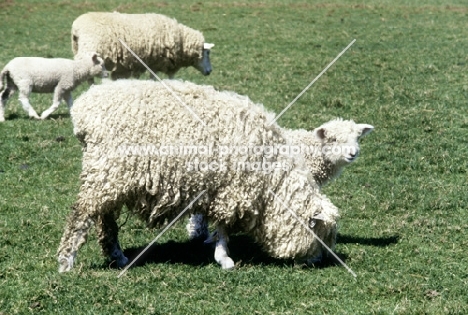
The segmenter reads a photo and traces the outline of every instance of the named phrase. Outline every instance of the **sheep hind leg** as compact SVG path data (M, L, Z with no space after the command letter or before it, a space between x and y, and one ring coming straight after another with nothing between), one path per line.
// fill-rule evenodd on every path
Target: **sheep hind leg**
M217 225L217 239L215 249L214 257L216 261L222 268L226 270L233 269L235 265L233 260L229 256L229 250L227 246L229 239L225 229L223 225Z
M192 240L205 239L209 236L208 225L207 221L204 215L203 214L195 213L196 214L191 214L189 218L189 222L186 226L187 231L189 235L189 239Z
M5 107L8 100L17 90L17 87L8 75L7 74L6 86L4 90L0 93L0 122L1 122L5 121L4 114ZM2 82L0 82L0 85L2 85ZM0 78L1 81L3 79L1 78Z
M9 91L7 87L0 95L0 122L1 122L5 121L4 114L5 107L9 96Z
M93 218L80 207L74 204L71 215L70 215L58 249L59 273L70 271L73 267L78 250L86 241L88 233L94 222Z
M111 261L116 263L117 267L121 268L128 264L128 258L124 256L123 252L118 241L118 230L119 228L116 221L116 216L114 212L109 212L100 216L99 217L96 226L98 236L100 245L101 245L103 254L111 259Z

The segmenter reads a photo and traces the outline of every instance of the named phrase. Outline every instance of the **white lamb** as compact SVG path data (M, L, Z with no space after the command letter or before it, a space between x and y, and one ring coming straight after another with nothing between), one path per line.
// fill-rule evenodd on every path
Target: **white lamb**
M339 175L345 167L357 159L360 150L358 140L373 130L373 126L366 124L357 124L351 120L334 119L311 131L284 129L284 135L289 141L291 148L296 149L303 158L307 168L312 174L316 183L321 187L331 180L339 176ZM202 214L194 214L189 217L189 222L186 226L190 239L202 239L206 238L205 243L217 242L215 252L215 256L226 256L227 250L225 236L218 230L208 237L208 223Z
M204 214L226 236L219 243L226 251L216 251L215 259L225 269L233 268L234 262L227 255L227 234L233 232L244 232L260 244L267 253L274 257L306 260L321 255L323 248L316 236L332 249L335 243L338 209L323 195L302 160L293 155L273 154L253 154L241 155L192 150L194 145L204 149L229 145L268 147L289 145L284 132L276 123L270 124L275 116L260 105L245 102L245 98L231 92L220 92L209 86L200 86L192 83L170 80L163 81L185 104L179 103L159 81L119 80L92 87L77 100L71 111L75 134L83 144L82 185L67 224L58 249L59 272L72 269L79 247L85 242L90 228L95 223L103 253L121 267L128 263L119 245L117 220L123 205L147 222L150 227L162 225L178 215L185 207L192 205L191 212ZM310 233L296 218L294 213L304 222L309 223L315 234ZM197 169L205 161L220 168ZM201 196L195 203L193 201L201 192ZM188 150L183 149L184 145L192 147Z
M28 113L30 117L38 119L44 119L57 109L61 101L65 100L70 109L73 103L71 92L80 84L85 81L100 75L106 76L106 73L103 60L99 57L97 53L93 52L80 55L74 60L59 58L23 57L18 57L11 60L3 69L0 74L0 96L1 100L0 111L0 122L4 122L4 111L7 101L17 89L19 92L19 99L24 110ZM29 96L31 92L44 93L54 93L52 105L39 116L29 102ZM5 87L3 90L3 82L6 81Z
M128 78L133 75L137 77L147 70L118 39L124 41L129 47L148 66L154 71L160 71L166 74L171 78L182 68L192 66L205 75L210 74L212 70L209 57L210 49L215 45L204 42L202 33L179 23L174 19L158 14L124 14L116 12L111 13L103 12L91 12L79 16L72 24L72 48L74 55L84 51L97 51L104 59L106 68L111 72L112 79L123 78Z

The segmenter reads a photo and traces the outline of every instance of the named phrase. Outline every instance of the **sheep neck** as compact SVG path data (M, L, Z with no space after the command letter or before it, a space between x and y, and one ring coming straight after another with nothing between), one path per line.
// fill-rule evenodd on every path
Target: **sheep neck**
M313 160L313 165L311 165L311 171L313 175L316 182L321 186L325 185L330 181L339 176L341 172L342 168L338 166L330 161L325 159L323 158L317 158Z
M73 86L75 87L83 82L88 78L89 72L89 66L87 65L88 61L86 60L74 60L73 63Z

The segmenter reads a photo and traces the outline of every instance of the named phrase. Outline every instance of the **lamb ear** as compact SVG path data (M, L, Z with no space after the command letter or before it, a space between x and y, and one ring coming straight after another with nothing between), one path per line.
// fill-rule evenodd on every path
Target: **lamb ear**
M204 43L204 49L209 50L216 45L213 45L215 44L210 43Z
M372 125L366 124L358 124L358 127L361 131L361 137L362 137L368 134L374 130L374 127Z
M326 129L324 127L321 127L314 129L313 134L314 132L315 137L320 140L324 140L326 137Z

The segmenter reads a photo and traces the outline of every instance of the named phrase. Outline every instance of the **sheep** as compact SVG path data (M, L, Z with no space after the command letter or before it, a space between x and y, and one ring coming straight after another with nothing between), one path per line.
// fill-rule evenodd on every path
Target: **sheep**
M124 14L116 12L111 13L103 12L92 12L81 15L72 23L72 48L74 55L84 51L96 51L102 55L106 67L111 73L111 79L139 77L146 69L119 40L121 40L129 46L143 62L155 72L160 71L173 78L176 72L185 67L193 66L204 75L209 75L212 70L209 57L210 49L215 45L205 42L202 33L179 23L174 19L158 14L149 13L145 14Z
M188 205L192 205L191 212L204 214L222 233L243 232L252 237L272 257L293 259L300 261L321 255L323 246L316 236L332 249L336 240L336 222L339 217L338 210L326 196L322 194L302 160L288 154L222 154L217 148L225 145L269 147L288 144L283 131L276 123L269 124L275 117L261 106L255 104L232 92L220 92L209 86L202 86L176 80L165 80L161 82L134 80L116 80L92 87L77 100L71 112L75 135L83 143L83 155L80 190L67 221L57 252L60 273L72 269L79 248L85 242L91 226L95 225L103 254L122 267L128 263L118 241L118 226L116 222L124 205L151 227L160 226L175 217ZM225 269L231 269L235 264L226 254L219 250L215 259ZM308 232L293 213L303 221L309 223L315 234ZM209 162L211 167L203 168L203 161ZM198 200L192 201L200 192L204 192ZM172 93L178 95L183 104L176 100Z
M321 187L339 176L345 167L356 160L360 152L359 139L373 131L374 127L368 124L357 124L352 120L345 120L338 118L321 125L321 126L311 131L301 129L297 130L287 129L286 134L292 145L300 147L300 151L304 158L308 169L313 175L316 182Z
M304 160L306 167L312 174L316 183L321 187L340 175L344 167L355 161L359 154L359 139L372 131L374 127L368 124L357 124L351 120L343 120L339 118L330 121L311 131L303 130L284 129L284 135L290 142L291 147L297 148ZM195 213L189 217L189 221L186 227L190 240L205 239L205 244L216 242L215 251L215 256L219 257L223 257L227 256L227 244L226 240L227 236L223 232L218 230L209 235L208 228L208 222L202 214ZM230 264L229 260L225 258L229 262L225 264Z
M345 120L338 118L325 123L312 131L308 131L303 129L296 130L292 129L284 129L285 137L290 140L291 146L297 147L305 160L306 167L312 174L317 184L321 187L340 175L344 167L355 161L359 154L359 139L372 131L374 127L368 124L357 124L351 120ZM186 226L190 239L194 240L208 237L208 224L202 215L198 214L194 214L189 217L189 222ZM209 243L213 240L209 238L204 242Z
M8 100L17 89L19 92L19 99L24 110L28 113L30 117L37 119L44 119L57 109L61 101L65 100L70 109L73 103L71 92L81 83L94 77L99 75L106 76L106 71L103 60L94 51L76 56L75 60L60 58L24 57L18 57L11 60L3 69L0 73L0 96L1 100L0 113L0 122L5 121L4 112L5 106ZM46 93L54 93L52 105L39 116L29 102L29 96L31 92ZM3 90L3 82L7 82Z

